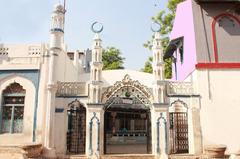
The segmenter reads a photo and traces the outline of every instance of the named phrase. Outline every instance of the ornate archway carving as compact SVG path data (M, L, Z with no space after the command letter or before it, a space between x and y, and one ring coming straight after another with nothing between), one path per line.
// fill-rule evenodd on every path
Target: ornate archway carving
M78 100L76 98L75 100L70 103L69 103L67 108L68 110L73 109L73 110L80 109L87 109L83 106L85 105Z
M132 104L143 104L147 105L151 104L153 98L149 88L148 88L140 83L140 82L136 80L132 80L128 74L126 75L125 75L122 81L118 81L112 86L108 87L106 91L103 93L102 98L102 103L106 103L106 105L110 104L115 101L116 102L119 104L120 104L125 102L121 100L125 98L127 103L127 99L131 98L132 100Z

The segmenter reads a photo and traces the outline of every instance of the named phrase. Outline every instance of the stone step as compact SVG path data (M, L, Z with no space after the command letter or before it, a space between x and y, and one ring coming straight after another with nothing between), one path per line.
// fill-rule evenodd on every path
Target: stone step
M205 155L197 155L183 154L179 154L175 155L169 155L169 159L228 159L229 157L229 155L224 156L226 157L219 158L215 158L209 157Z
M144 154L123 154L119 155L105 155L101 156L101 159L153 159L155 158L154 155Z
M70 155L68 156L67 156L63 159L87 159L87 156L83 155Z
M177 154L179 155L169 155L169 159L202 159L200 154L199 156L197 155L193 155L185 154L181 155Z
M104 155L100 156L100 159L154 159L154 155L142 154L144 155L140 154L122 154L120 155ZM70 155L68 156L67 156L63 159L87 159L87 156L81 155Z

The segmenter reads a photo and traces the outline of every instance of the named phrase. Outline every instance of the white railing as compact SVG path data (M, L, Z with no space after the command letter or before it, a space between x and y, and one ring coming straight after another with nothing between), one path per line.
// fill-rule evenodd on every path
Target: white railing
M195 93L192 83L188 82L170 82L167 87L167 93L170 95L191 95L195 94Z
M40 57L6 57L8 58L0 59L1 64L4 65L19 65L34 64L39 64L40 62Z
M88 92L88 88L86 83L82 82L58 82L58 86L56 96L87 96Z

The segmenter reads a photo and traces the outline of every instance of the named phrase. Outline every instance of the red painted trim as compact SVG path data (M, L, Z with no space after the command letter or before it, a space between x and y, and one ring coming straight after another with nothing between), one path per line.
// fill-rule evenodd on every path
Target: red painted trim
M218 50L216 37L216 33L215 26L218 19L222 17L227 16L232 18L238 22L240 25L240 19L239 19L235 16L229 13L223 13L221 14L220 14L214 17L212 23L212 37L214 48L214 53L215 61L216 63L220 62L218 60Z
M200 63L196 64L196 69L231 69L240 68L240 63Z

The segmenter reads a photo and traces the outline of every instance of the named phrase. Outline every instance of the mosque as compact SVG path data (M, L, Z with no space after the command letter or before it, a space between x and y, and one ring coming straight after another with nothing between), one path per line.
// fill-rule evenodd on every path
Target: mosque
M161 36L159 32L154 32L152 52L153 58L153 74L130 70L103 70L101 29L97 30L92 26L94 34L92 49L84 51L69 51L64 41L64 30L65 8L61 5L56 5L51 15L50 43L28 44L0 44L0 158L6 159L43 157L48 158L86 158L95 159L136 158L140 159L167 158L224 158L237 156L240 152L240 125L236 123L240 120L240 96L238 90L240 90L240 27L239 0L186 0L178 5L172 32L170 36L171 42L164 53L161 44ZM169 80L164 78L164 60L168 58L173 58L173 79Z

